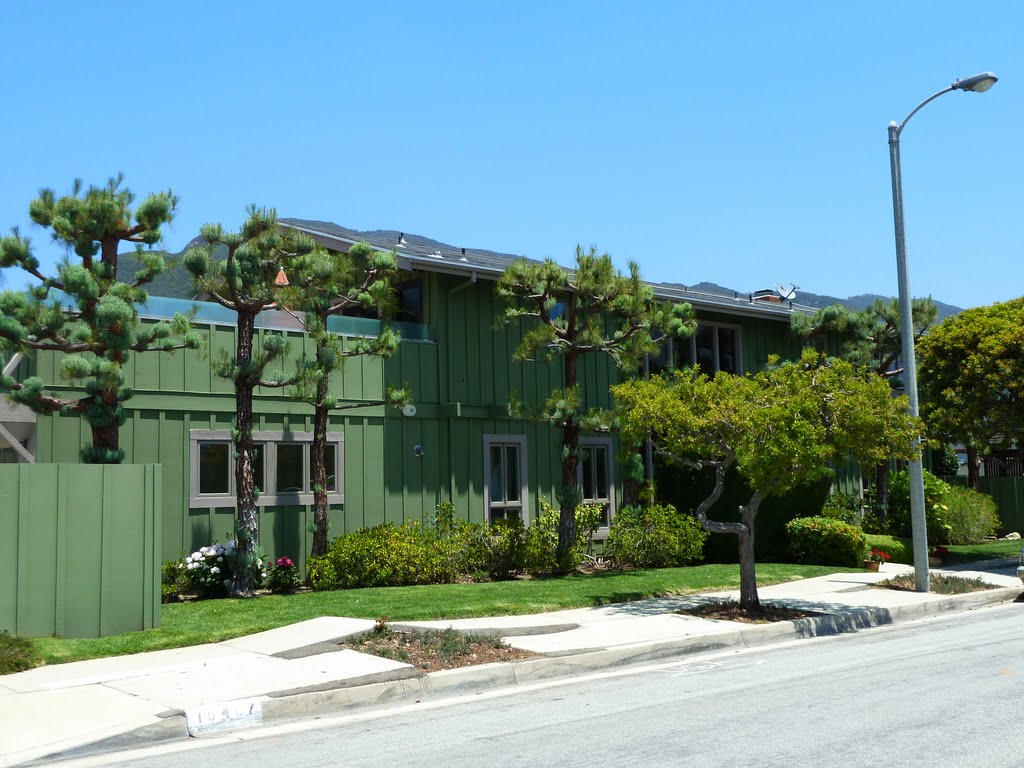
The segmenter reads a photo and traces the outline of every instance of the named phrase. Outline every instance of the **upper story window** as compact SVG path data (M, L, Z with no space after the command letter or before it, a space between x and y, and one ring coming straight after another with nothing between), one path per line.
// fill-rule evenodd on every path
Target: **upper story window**
M261 492L257 502L260 507L313 504L312 432L278 432L258 431L254 433L254 484ZM190 507L210 507L229 506L235 503L235 467L234 448L229 430L190 430ZM329 503L344 503L343 476L343 456L344 434L328 433L325 452L326 483Z
M396 319L403 322L422 324L424 319L423 285L421 280L416 279L400 283L396 287L397 298Z
M646 372L655 376L666 370L688 367L697 367L702 372L712 376L720 370L735 374L743 374L741 359L740 326L711 322L700 322L695 333L691 337L683 339L669 339L662 342L658 355L647 355L646 360Z
M485 514L487 523L519 516L525 525L529 523L527 498L526 457L526 437L521 435L484 435Z

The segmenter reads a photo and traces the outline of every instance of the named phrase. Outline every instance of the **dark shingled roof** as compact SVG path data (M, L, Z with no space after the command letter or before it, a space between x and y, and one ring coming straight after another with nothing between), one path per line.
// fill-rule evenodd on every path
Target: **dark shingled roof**
M381 250L393 251L398 255L400 268L411 270L433 271L495 279L517 259L525 257L477 248L459 248L426 237L389 230L362 231L349 229L330 222L282 217L280 224L309 234L330 249L343 251L353 244L364 241ZM810 311L811 308L796 304L752 301L749 294L729 294L692 288L676 283L649 283L660 298L688 302L699 310L762 316L785 320L794 312ZM180 254L165 254L169 267L146 287L153 296L191 299L196 295L191 276L180 262L191 242ZM131 252L119 256L118 279L130 281L141 265Z
M282 218L280 223L311 235L328 247L344 250L350 245L365 240L378 249L397 252L402 268L471 275L478 273L483 277L498 277L515 259L525 257L476 248L459 248L428 238L395 230L357 231L329 222L289 218ZM803 312L812 309L798 304L752 301L749 294L724 295L720 293L692 290L681 284L651 283L650 284L659 298L688 302L698 309L736 314L751 314L787 319L794 311ZM405 244L398 245L401 236Z

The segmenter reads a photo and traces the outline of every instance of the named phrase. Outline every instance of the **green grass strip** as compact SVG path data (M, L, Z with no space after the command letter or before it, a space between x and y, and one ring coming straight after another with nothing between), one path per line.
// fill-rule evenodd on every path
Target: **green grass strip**
M217 642L323 616L338 616L372 619L387 615L391 621L406 621L540 613L557 610L595 606L661 596L739 588L739 570L736 564L714 564L693 567L582 574L551 578L499 582L362 589L260 597L247 600L226 599L163 605L159 629L91 639L44 638L33 641L41 658L49 664L129 654ZM762 586L849 570L832 567L786 564L758 564L758 583Z

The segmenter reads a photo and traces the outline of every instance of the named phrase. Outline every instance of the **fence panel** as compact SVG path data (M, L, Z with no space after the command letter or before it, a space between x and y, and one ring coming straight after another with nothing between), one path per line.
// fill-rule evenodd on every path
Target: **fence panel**
M0 466L0 628L25 636L97 637L158 627L160 622L160 550L162 466L156 465L17 464Z
M1024 532L1024 509L1021 504L1024 500L1024 477L993 477L985 476L979 478L979 490L992 496L998 507L998 514L1002 524L999 534L1003 535L1010 532Z

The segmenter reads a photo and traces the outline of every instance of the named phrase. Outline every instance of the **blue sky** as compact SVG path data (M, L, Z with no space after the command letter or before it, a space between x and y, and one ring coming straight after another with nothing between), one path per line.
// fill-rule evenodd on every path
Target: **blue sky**
M396 228L466 247L482 247L568 263L576 243L595 244L622 265L636 259L647 279L692 284L706 279L743 291L792 282L811 292L840 295L896 292L886 125L958 77L992 69L1001 80L988 94L948 93L913 118L902 139L912 293L972 307L1024 295L1020 262L1024 217L1020 213L1024 3L988 2L970 17L963 2L755 3L719 2L289 3L16 3L6 11L0 65L6 110L0 122L0 227L22 226L46 264L61 254L28 219L26 206L41 186L67 192L75 176L96 184L121 170L137 195L170 187L182 198L179 215L164 237L167 249L180 250L207 220L237 228L249 203L274 206L282 216L329 220L356 229ZM8 286L22 280L8 269Z

